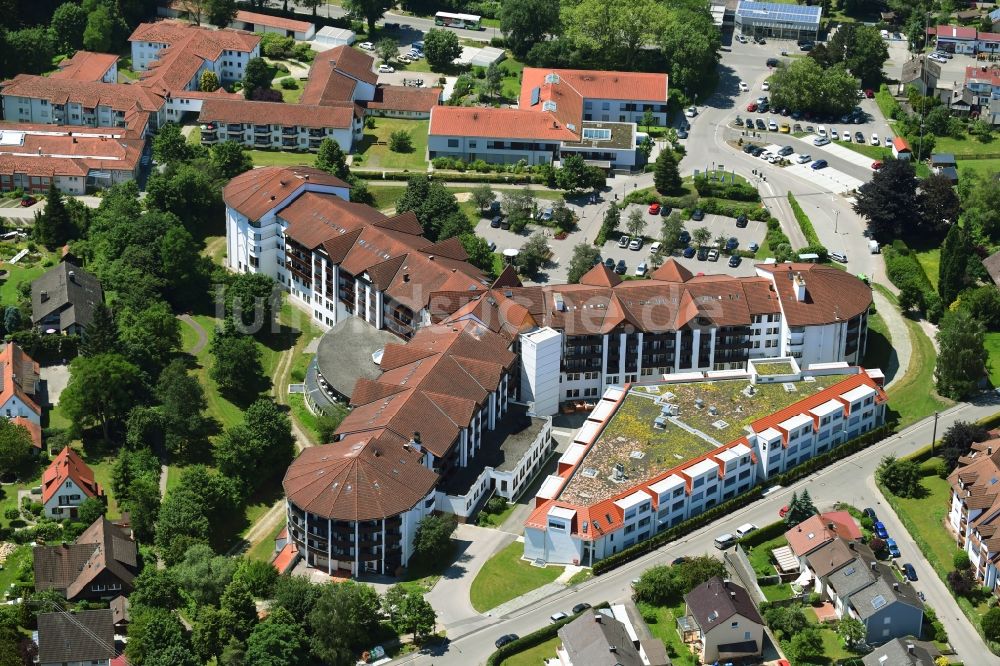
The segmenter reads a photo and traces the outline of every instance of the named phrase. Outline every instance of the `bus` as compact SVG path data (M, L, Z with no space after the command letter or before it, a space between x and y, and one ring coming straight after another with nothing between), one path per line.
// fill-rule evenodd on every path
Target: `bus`
M480 24L481 20L481 16L475 15L440 11L435 14L435 25L456 28L461 28L473 30L478 30L482 29Z

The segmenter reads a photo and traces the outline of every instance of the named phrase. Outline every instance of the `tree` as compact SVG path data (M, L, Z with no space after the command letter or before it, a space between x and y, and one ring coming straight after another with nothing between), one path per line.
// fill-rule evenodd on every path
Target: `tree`
M250 437L260 443L261 454L257 461L267 470L282 470L289 464L294 456L295 448L290 419L287 413L270 398L260 398L253 403L245 410L245 426Z
M165 365L176 350L181 347L180 325L167 303L163 301L156 301L140 311L125 307L118 316L118 322L120 349L128 360L155 376Z
M227 321L226 327L215 334L210 345L210 349L214 362L209 372L210 376L217 384L222 393L237 398L240 402L244 402L261 391L264 377L261 362L261 352L252 337L238 333L231 321Z
M197 233L214 222L222 211L221 191L210 170L193 163L175 163L162 173L154 173L148 180L146 204L149 209L174 214L191 233Z
M78 4L69 2L58 5L53 12L50 26L55 48L61 52L68 52L80 49L83 44L83 37L88 21L88 11Z
M339 143L332 139L327 137L322 140L316 156L315 164L316 168L323 170L345 181L350 174L346 160L346 156Z
M208 22L220 28L225 28L235 19L238 7L235 0L205 0L204 7L205 17Z
M463 233L458 237L468 257L468 261L478 268L488 273L492 271L494 252L490 248L489 243L483 238L473 233Z
M50 180L44 212L36 213L34 224L33 235L34 239L51 250L63 245L70 239L73 229L66 206L60 191L56 186L54 177Z
M990 433L986 428L974 422L960 421L955 421L944 433L941 437L941 442L938 447L938 455L944 459L945 468L949 473L958 466L958 459L968 454L972 449L972 445L977 442L984 442L990 438ZM987 288L996 291L993 287Z
M961 596L969 596L976 587L976 581L971 568L962 570L953 570L946 575L946 580L949 586L956 595Z
M161 506L157 526L155 543L168 566L177 563L191 546L200 543L210 543L212 537L217 537L224 522L230 518L230 514L237 505L239 494L235 481L225 476L215 473L200 465L190 465L183 470L178 485L169 491Z
M659 606L666 605L683 594L681 587L682 582L677 575L678 568L665 565L657 565L644 570L638 581L633 587L636 600L649 604Z
M351 581L341 583L324 585L309 615L309 623L312 651L322 661L333 665L353 664L359 650L370 646L370 637L376 633L379 624L380 608L378 595L371 586Z
M523 60L532 46L545 40L546 36L558 34L560 30L559 4L544 0L503 0L500 9L500 28L503 33L507 45L518 58Z
M856 103L856 80L842 65L836 65L824 70L815 57L796 59L789 66L777 69L770 79L774 107L785 107L811 111L821 111L825 113L841 114L849 112Z
M296 622L302 624L306 622L323 588L315 585L305 578L285 574L278 577L274 584L272 593L273 599L271 609L281 608L289 612Z
M135 602L130 597L131 607L131 621L129 625L129 640L126 647L126 654L130 662L134 664L154 663L156 655L177 649L189 651L191 646L179 617L173 609L155 608L137 608Z
M957 570L965 570L971 568L971 559L966 551L960 551L953 556L953 567Z
M607 234L617 230L620 225L621 219L621 210L615 205L611 205L606 211L602 223L602 227Z
M800 496L793 492L793 495L788 505L789 510L785 517L785 523L790 526L795 526L817 513L817 511L808 493L808 490L804 490L802 495Z
M180 126L172 122L168 122L161 127L153 139L152 146L154 159L161 164L168 164L187 161L192 157L191 147L181 132Z
M98 52L108 52L112 50L112 40L115 24L107 4L100 4L93 10L89 12L87 24L83 34L83 45L86 50Z
M960 202L953 186L948 178L939 174L933 174L920 181L920 191L918 195L918 203L921 215L920 220L920 231L938 239L950 226L957 227Z
M686 7L671 7L668 11L665 27L652 26L656 37L650 43L658 43L672 81L671 85L677 90L698 89L703 81L704 73L714 71L718 62L721 39L720 31L714 26L712 17L704 3L689 3Z
M882 39L878 28L857 23L849 23L840 27L831 38L826 49L834 62L843 62L852 75L861 80L863 86L877 86L882 80L882 68L888 57L887 43Z
M626 229L632 237L641 237L646 227L646 223L645 216L642 210L638 208L633 208L630 212L626 224Z
M995 607L988 610L981 619L981 624L984 635L988 641L1000 641L1000 608Z
M87 497L77 508L77 520L82 523L89 526L97 520L105 515L107 511L107 507L101 499L96 497Z
M497 198L496 194L489 184L483 183L473 187L470 192L470 198L472 202L476 204L477 208L482 211L491 205Z
M85 325L80 344L80 354L84 356L92 356L112 352L119 349L119 344L117 330L111 310L103 303L98 303L95 307L91 321Z
M520 272L526 275L536 275L546 260L549 253L548 244L545 237L540 232L536 232L523 244L515 260Z
M70 364L70 379L60 398L60 404L64 412L76 428L101 427L104 439L109 440L112 434L122 423L123 418L139 401L143 393L143 388L138 367L128 361L119 354L110 353L87 357L78 357Z
M199 78L199 90L203 92L214 92L220 88L220 84L218 76L213 70L208 69L203 71Z
M973 318L981 323L987 331L1000 331L1000 291L991 285L979 287L963 291L957 302L958 307L967 311Z
M309 662L308 652L309 646L308 639L302 627L287 610L280 607L271 611L267 618L254 628L248 639L244 659L246 664L256 666L306 666Z
M427 62L431 69L438 72L447 70L451 67L454 60L461 56L462 50L457 34L449 30L432 28L424 35L424 51Z
M796 633L792 639L788 652L798 660L804 660L810 657L819 656L823 656L824 650L822 637L818 630L812 627L803 629Z
M654 178L654 186L657 192L664 194L672 193L678 191L682 184L682 180L679 172L677 160L672 150L665 148L660 151L655 163Z
M906 459L899 459L890 455L882 458L876 470L876 480L896 496L907 498L919 497L924 493L919 466L916 462Z
M600 255L598 249L592 245L585 243L581 243L574 246L571 260L569 266L567 279L569 283L578 283L581 277L600 261Z
M423 228L427 237L432 240L442 240L449 237L472 231L472 226L467 217L461 210L453 193L449 191L439 182L431 182L424 176L414 176L408 181L406 189L396 205L397 214L413 210Z
M249 60L246 66L243 83L243 88L245 99L251 99L254 91L261 88L266 89L270 88L272 78L269 66L262 58L256 57Z
M278 577L278 571L267 561L242 558L238 562L234 578L246 585L253 597L267 599L271 598L275 583Z
M226 292L226 309L227 323L233 323L239 332L254 334L266 332L274 320L274 313L280 306L280 293L272 277L259 273L240 273L233 278Z
M711 238L711 231L706 227L699 227L691 234L692 238L699 247L708 243Z
M506 213L511 225L511 231L519 233L534 216L536 205L532 192L528 189L507 190L502 193L502 208Z
M436 625L436 614L432 606L424 597L423 592L418 589L410 589L402 600L402 604L399 621L399 627L404 631L411 633L417 639L433 632Z
M562 159L560 167L555 174L557 186L562 189L568 192L575 192L584 189L587 184L587 167L582 156L576 154L572 154Z
M384 62L388 63L396 59L398 55L398 46L396 41L390 38L384 38L375 43L375 52Z
M127 416L125 444L127 449L134 451L154 451L159 452L163 451L164 435L164 420L161 411L156 408L140 405L132 409Z
M33 447L32 439L29 431L23 425L17 424L6 418L0 418L0 473L5 474L18 471L29 461Z
M456 526L452 519L437 515L428 515L419 521L414 538L414 557L428 563L446 560L451 556L452 550L451 535Z
M219 176L224 179L230 179L253 168L253 161L250 155L241 144L231 140L214 145L211 149L211 162L218 172Z
M874 173L872 180L860 186L853 209L856 213L865 218L873 237L883 243L891 241L902 233L902 221L917 218L918 212L915 171L909 160L890 160L886 160L882 168Z
M624 0L614 3L608 3L601 0L583 0L577 4L565 6L562 12L562 18L567 36L575 43L603 60L602 64L610 68L631 70L644 45L656 42L666 28L670 14L664 5L653 0Z
M412 138L409 132L405 130L398 130L391 133L389 139L388 143L390 151L404 153L412 152L413 148Z
M681 594L686 594L699 585L715 577L725 578L728 574L722 561L707 555L699 555L691 558L681 564L677 565L677 573L680 583Z
M364 19L367 23L369 34L375 30L377 20L381 18L385 11L392 7L393 3L389 0L345 0L343 6L351 15Z
M808 620L800 607L792 606L771 606L764 611L763 615L768 626L773 630L779 633L779 637L788 638L805 628L808 624Z
M860 644L865 640L866 634L866 629L863 623L852 617L846 616L838 622L837 629L838 635L845 641L845 646L849 649Z
M662 245L662 250L665 255L669 255L680 246L680 235L684 229L679 213L673 212L661 222L660 237L660 241Z
M164 368L157 383L156 394L163 406L163 410L166 447L171 454L182 459L190 459L194 453L194 445L205 440L205 418L204 414L207 404L202 386L196 377L188 373L186 362L181 359L174 359Z
M255 603L248 587L244 582L233 580L225 589L220 600L220 613L222 626L227 635L236 637L241 641L245 641L256 626L258 619Z
M648 133L649 130L655 122L655 118L653 113L650 109L646 109L643 114L641 123L640 124L645 127Z
M971 394L987 374L986 366L988 354L984 346L984 327L963 310L947 312L943 318L936 336L939 348L935 372L936 388L939 393L953 399L959 399Z
M135 479L130 487L127 499L119 499L119 506L130 514L131 526L137 540L148 543L153 541L155 525L159 515L161 497L159 486L159 476L146 475Z
M960 225L954 224L950 229L941 247L938 282L938 292L945 307L951 305L965 286L967 275L968 262L973 251L971 243Z
M50 31L44 27L39 26L7 32L4 48L11 55L16 54L16 61L8 64L6 68L11 76L18 73L42 74L52 68L52 59L55 54L53 41Z
M484 90L491 99L496 97L499 93L502 87L503 74L496 62L491 62L485 73L484 84Z

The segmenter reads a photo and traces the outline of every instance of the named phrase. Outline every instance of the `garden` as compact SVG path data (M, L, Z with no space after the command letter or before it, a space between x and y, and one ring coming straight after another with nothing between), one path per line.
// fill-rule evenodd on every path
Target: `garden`
M563 573L565 567L557 566L536 567L522 558L524 547L522 542L514 541L489 559L483 566L473 581L470 592L471 602L476 611L483 613L517 597L554 581Z
M370 117L366 120L364 137L359 144L351 162L351 166L369 169L400 169L424 172L428 169L426 157L429 125L429 120L412 120L377 117Z

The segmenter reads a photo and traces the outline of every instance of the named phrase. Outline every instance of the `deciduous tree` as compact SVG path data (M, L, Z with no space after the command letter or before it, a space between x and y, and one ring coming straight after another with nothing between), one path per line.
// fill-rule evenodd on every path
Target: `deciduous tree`
M211 149L211 163L216 169L220 177L228 180L253 168L253 161L249 153L244 149L242 145L231 140L214 145Z
M261 351L251 336L238 333L230 321L225 328L216 332L210 345L210 350L214 361L209 373L221 391L242 403L248 402L250 398L259 394L265 381L261 361Z
M60 406L76 428L100 427L105 440L109 440L122 424L124 417L140 400L144 392L139 369L120 355L111 353L87 357L78 357L70 364L70 379L60 398Z
M83 37L88 21L87 11L81 6L71 2L67 2L56 7L52 15L50 26L55 48L64 53L80 49L83 44Z
M883 485L895 495L906 498L919 497L924 491L922 486L919 466L916 462L906 459L900 459L890 455L882 458L875 472L876 480Z
M721 43L721 35L704 3L689 3L685 6L680 6L676 3L669 3L665 25L659 26L655 20L652 24L654 37L650 42L659 44L662 55L666 61L672 87L691 97L701 87L706 72L714 71L718 62Z
M398 46L395 40L389 38L385 38L378 41L375 45L375 52L384 62L388 63L394 61L398 55Z
M380 607L378 596L373 587L352 581L341 583L324 585L309 615L309 623L312 651L320 659L329 664L352 664L359 650L370 646L370 638L379 627Z
M569 283L578 283L581 277L589 271L600 259L600 255L598 249L592 245L587 243L580 243L574 246L571 260L569 266L567 279Z
M187 161L192 157L192 148L181 132L180 126L172 122L168 122L161 127L153 138L152 145L154 159L161 164L168 164Z
M247 99L251 99L254 92L259 89L269 89L271 85L271 72L269 67L263 58L258 57L249 59L244 74L243 87L244 95Z
M680 245L680 234L684 229L679 213L673 211L661 224L660 235L659 239L662 245L664 255L668 256L674 252Z
M345 181L350 174L349 168L346 161L346 156L339 143L328 137L322 140L316 156L315 166Z
M473 187L470 192L470 198L472 202L476 204L479 210L482 211L491 205L497 198L496 193L488 183L483 183Z
M424 35L424 53L428 64L433 71L440 72L449 69L455 59L461 56L462 50L457 34L449 30L432 28Z
M546 260L549 253L548 243L545 237L541 233L536 232L523 244L515 260L516 265L521 273L527 275L536 275Z
M500 11L500 28L503 33L508 46L517 57L522 59L535 44L544 41L547 35L557 34L560 30L559 4L545 0L503 0Z
M666 28L670 14L665 5L652 0L623 0L613 3L608 3L601 0L584 0L574 5L563 5L562 20L567 36L577 44L585 48L597 58L602 58L606 66L619 66L626 70L631 70L644 45L655 42Z
M238 9L235 0L205 0L204 7L205 20L219 28L225 28L234 20Z
M626 223L626 229L632 237L641 238L647 225L644 213L640 208L633 208L629 214Z
M868 227L874 238L883 243L889 242L901 234L903 221L917 218L919 208L916 195L917 184L913 165L907 160L887 160L881 169L874 173L872 180L860 187L853 207L855 212L866 219Z
M271 612L266 619L255 627L248 639L245 656L245 663L257 666L306 666L309 662L309 642L302 626L284 609L279 607Z
M475 266L488 273L492 271L493 267L493 260L494 252L491 250L487 241L474 233L465 233L458 236L468 256L468 261Z
M414 539L414 557L426 562L435 562L442 561L448 558L452 551L451 535L456 526L453 520L444 516L428 515L422 519L418 524Z
M6 418L0 418L0 473L6 474L19 471L29 461L33 446L31 436L29 432L25 427Z
M353 15L363 19L367 22L369 34L375 30L376 23L388 9L392 7L393 3L389 0L345 0L343 6Z

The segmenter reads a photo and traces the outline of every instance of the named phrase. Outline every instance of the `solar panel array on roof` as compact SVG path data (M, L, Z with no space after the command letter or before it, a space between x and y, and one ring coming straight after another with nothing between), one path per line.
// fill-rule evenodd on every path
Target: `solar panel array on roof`
M742 18L791 23L818 24L823 10L820 6L812 6L776 3L758 2L751 0L741 0L736 11L737 16Z
M538 104L540 99L540 87L534 87L531 92L531 105L533 106Z

